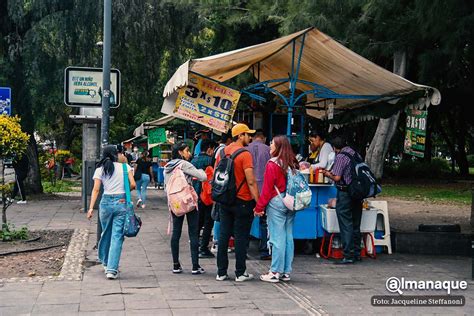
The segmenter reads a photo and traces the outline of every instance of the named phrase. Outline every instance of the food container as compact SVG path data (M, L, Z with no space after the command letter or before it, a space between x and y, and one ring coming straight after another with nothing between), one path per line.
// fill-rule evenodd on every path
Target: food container
M340 230L335 209L330 208L326 205L320 205L321 213L321 217L322 225L323 229L329 233L339 233ZM374 232L376 227L377 209L362 210L361 227L361 233L367 233Z

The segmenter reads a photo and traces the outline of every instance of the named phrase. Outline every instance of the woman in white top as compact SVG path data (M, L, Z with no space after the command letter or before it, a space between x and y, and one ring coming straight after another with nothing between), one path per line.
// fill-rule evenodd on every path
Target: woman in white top
M315 149L315 156L314 161L310 162L313 169L329 169L331 168L335 158L335 154L333 148L330 143L326 142L326 135L321 132L312 132L309 137L310 147Z
M100 186L103 185L104 189L99 208L99 214L102 230L101 237L98 246L98 257L104 267L107 279L116 279L118 276L118 270L124 237L123 233L126 210L125 183L124 184L123 164L117 161L123 161L123 154L118 152L116 145L109 145L104 148L102 160L98 164L93 177L94 181L94 185L91 197L90 206L86 217L91 220L93 213L95 204L100 190ZM136 185L134 180L132 168L127 164L126 166L131 190L135 189Z

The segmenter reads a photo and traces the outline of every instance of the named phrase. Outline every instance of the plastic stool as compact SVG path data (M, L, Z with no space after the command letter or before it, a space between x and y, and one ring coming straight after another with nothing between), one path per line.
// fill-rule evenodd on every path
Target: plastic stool
M388 250L388 254L392 254L391 241L390 228L388 210L388 205L387 201L376 201L372 200L369 202L371 206L379 210L377 212L377 217L379 214L383 216L384 230L384 234L382 239L375 239L375 246L386 246Z

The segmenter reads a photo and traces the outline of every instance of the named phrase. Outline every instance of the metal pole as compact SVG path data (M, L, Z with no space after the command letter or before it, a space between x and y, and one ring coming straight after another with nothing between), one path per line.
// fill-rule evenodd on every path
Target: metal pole
M104 26L103 30L104 34L103 43L103 72L102 95L102 114L101 137L101 145L103 149L108 143L109 141L110 105L110 74L111 52L111 18L112 4L111 0L104 0Z
M109 139L110 110L110 81L111 47L111 22L112 4L111 0L104 0L104 26L103 31L104 35L103 40L103 72L102 95L102 111L101 134L100 138L101 142L101 149L108 145ZM97 228L97 247L102 232L101 227L99 212L97 212L98 216L97 221L98 221Z

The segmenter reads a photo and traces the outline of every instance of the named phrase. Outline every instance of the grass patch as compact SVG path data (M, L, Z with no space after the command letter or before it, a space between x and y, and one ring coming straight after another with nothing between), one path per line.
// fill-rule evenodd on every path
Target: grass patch
M44 193L49 193L68 192L73 192L78 190L74 189L79 186L80 186L80 183L72 181L62 180L57 180L54 186L50 181L44 181L42 182L43 188Z
M474 167L470 167L472 168L469 168L469 174L474 175Z
M381 196L388 196L411 200L422 200L434 202L439 202L458 203L466 205L470 205L472 201L472 194L469 186L449 185L450 184L443 185L439 184L435 185L405 184L385 184L382 188L382 192Z

